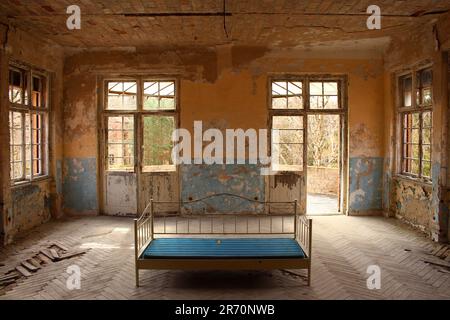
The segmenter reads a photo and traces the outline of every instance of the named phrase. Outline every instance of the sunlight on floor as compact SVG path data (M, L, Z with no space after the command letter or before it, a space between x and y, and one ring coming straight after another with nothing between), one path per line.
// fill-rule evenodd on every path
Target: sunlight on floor
M307 199L307 215L318 215L335 214L339 214L338 209L338 199L336 195L312 194L308 194Z

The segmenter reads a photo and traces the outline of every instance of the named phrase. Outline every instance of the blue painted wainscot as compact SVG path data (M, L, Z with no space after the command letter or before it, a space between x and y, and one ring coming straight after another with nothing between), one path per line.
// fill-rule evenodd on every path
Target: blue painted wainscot
M378 157L369 157L365 158L350 158L349 165L350 178L349 197L349 213L371 213L382 210L383 172L384 158Z
M222 165L218 164L208 165L181 165L181 199L185 202L198 199L207 196L222 193L228 193L238 195L255 200L264 201L264 177L260 173L260 169L259 165L243 164ZM183 210L194 213L213 212L227 213L262 212L264 207L256 203L236 198L226 196L207 200L208 201L184 205Z
M63 190L64 204L64 208L67 209L82 213L85 212L98 212L97 183L97 163L96 158L64 158L64 165Z

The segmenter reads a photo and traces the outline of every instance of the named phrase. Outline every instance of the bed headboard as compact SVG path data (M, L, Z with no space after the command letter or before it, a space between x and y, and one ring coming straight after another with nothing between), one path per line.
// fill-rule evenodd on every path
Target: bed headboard
M153 209L155 214L167 212L186 214L255 214L278 213L296 214L296 200L286 202L272 202L262 201L257 197L251 198L236 194L228 193L217 193L195 199L191 198L177 202L153 201Z

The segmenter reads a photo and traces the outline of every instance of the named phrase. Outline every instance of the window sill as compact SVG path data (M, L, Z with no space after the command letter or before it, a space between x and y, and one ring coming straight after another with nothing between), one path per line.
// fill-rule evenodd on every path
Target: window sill
M432 181L430 180L425 180L422 178L417 178L405 175L399 174L398 174L393 177L393 178L397 180L401 180L407 182L414 183L427 187L432 187Z
M13 182L11 182L11 188L13 189L22 187L30 185L34 184L32 183L50 181L51 179L51 177L47 175L45 176L43 176L37 177L32 180L25 180Z

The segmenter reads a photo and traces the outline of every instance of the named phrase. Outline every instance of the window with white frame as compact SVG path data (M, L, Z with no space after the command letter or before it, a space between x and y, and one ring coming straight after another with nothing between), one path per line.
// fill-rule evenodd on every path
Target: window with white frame
M432 71L429 67L424 69L414 70L398 78L398 90L399 94L398 105L398 111L400 122L401 131L400 164L400 174L426 180L431 180L432 135L433 124L432 126L433 108L432 84L433 76Z
M48 78L45 73L24 67L10 66L9 73L9 88L8 92L9 102L10 155L10 176L12 181L16 183L30 180L47 175L48 157L48 117L49 111L47 95Z

